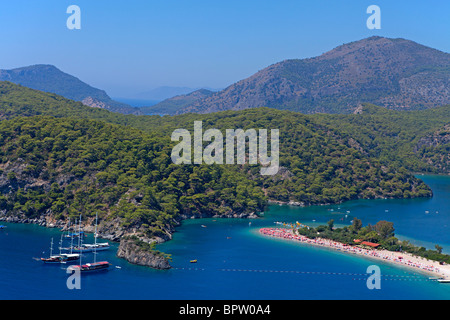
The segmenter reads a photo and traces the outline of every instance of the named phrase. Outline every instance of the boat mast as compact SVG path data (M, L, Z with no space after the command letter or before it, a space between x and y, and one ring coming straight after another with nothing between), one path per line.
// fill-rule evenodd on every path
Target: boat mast
M71 232L70 225L70 218L69 220L69 228L68 228L70 233L71 241L70 250L70 254L74 253L73 252L73 233L75 232ZM76 219L75 220L76 222Z
M78 247L80 251L80 265L82 265L82 259L81 242L81 215L80 213L79 226L79 234L78 243Z
M96 263L96 257L97 251L96 253L97 239L97 229L98 217L98 213L96 213L96 222L95 226L94 241L94 263Z
M63 232L61 235L59 246L59 253L60 257L62 253L61 249L62 251L63 237Z
M52 255L53 249L53 236L51 239L50 255L51 258L53 254Z

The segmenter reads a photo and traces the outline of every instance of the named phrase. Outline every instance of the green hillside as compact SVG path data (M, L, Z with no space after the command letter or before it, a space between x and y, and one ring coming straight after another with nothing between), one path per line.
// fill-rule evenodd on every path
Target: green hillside
M214 127L219 128L226 118L236 115L252 115L251 123L255 123L255 117L260 117L262 121L267 115L265 110L269 110L272 118L294 117L292 119L305 119L333 133L334 138L347 146L355 149L370 157L374 157L385 165L400 166L412 172L450 173L449 144L450 105L431 109L416 111L394 111L368 104L361 106L357 114L344 115L328 114L302 115L298 113L261 108L257 108L255 112L247 111L232 111L210 114L212 115L186 114L172 117L124 115L97 108L90 108L78 102L66 99L57 95L34 90L7 82L0 82L0 119L9 119L20 116L47 115L58 117L70 117L101 120L111 123L130 126L155 135L169 137L172 131L178 128L193 127L193 121L203 119L208 122L205 128ZM239 117L235 116L236 123L226 123L231 128L247 128L245 116ZM276 129L278 124L274 124L271 128ZM271 122L264 120L267 125Z
M367 104L360 108L360 113L348 115L329 115L323 114L314 116L315 120L324 125L334 128L347 143L359 148L369 156L378 158L382 163L406 167L409 171L418 172L441 173L450 174L450 133L448 127L450 123L450 105L431 109L416 111L395 111Z
M181 216L204 216L238 214L249 214L264 209L265 197L255 183L244 176L220 166L181 166L173 164L170 158L170 146L160 138L153 138L141 131L129 127L119 126L91 120L64 119L45 116L22 117L0 122L0 191L0 210L30 218L51 214L58 219L70 216L74 218L81 214L92 217L97 212L103 217L111 218L120 217L123 227L138 227L149 236L167 237Z
M259 176L259 166L223 165L221 170L240 177L246 181L250 181L264 191L269 199L287 202L291 201L305 204L332 203L359 198L370 198L430 196L430 190L419 180L415 178L404 168L395 164L384 163L368 153L348 145L345 131L317 116L307 116L299 113L263 108L203 115L189 114L172 117L122 115L98 109L93 109L60 97L7 83L2 83L0 99L0 113L2 118L9 119L19 116L48 115L63 117L93 119L124 125L142 130L141 134L147 133L164 147L166 160L169 167L172 142L168 139L175 128L185 128L192 131L194 120L203 120L204 130L211 128L226 129L231 128L280 129L280 163L282 167L278 175L266 177ZM12 154L5 153L3 163L13 162ZM93 168L89 161L83 160L88 169L83 166L74 168L86 170ZM38 118L42 126L47 121L53 121L50 117ZM114 138L103 135L105 141ZM204 166L206 172L214 167ZM52 169L63 167L61 163ZM104 170L101 166L95 174ZM103 156L96 156L97 161ZM134 167L139 162L133 161ZM193 169L194 165L185 167ZM257 209L253 204L251 210ZM44 168L42 163L37 167Z
M138 235L142 239L169 239L182 219L200 217L243 217L254 216L264 210L269 200L298 205L333 203L362 198L406 198L431 196L433 192L410 172L417 169L438 172L448 172L449 118L449 106L430 110L404 113L368 106L361 108L361 114L349 115L306 115L294 112L262 108L206 114L186 114L171 117L125 115L83 105L56 95L34 90L7 82L0 82L0 215L27 219L44 218L53 221L72 221L81 214L88 220L99 212L102 232L117 241L125 235ZM223 132L227 129L278 129L280 133L280 170L274 176L261 176L259 165L175 165L170 158L174 143L170 139L173 129L184 128L193 133L193 121L202 121L203 129L216 128Z

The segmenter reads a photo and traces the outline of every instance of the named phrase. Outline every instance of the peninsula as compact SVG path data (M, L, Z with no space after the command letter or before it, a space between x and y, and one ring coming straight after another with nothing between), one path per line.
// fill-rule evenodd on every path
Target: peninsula
M392 223L385 221L380 221L374 226L369 225L366 227L362 228L359 219L355 218L351 226L340 228L334 228L332 219L328 222L328 226L320 226L312 228L299 223L288 225L291 228L262 228L258 231L264 235L280 238L333 249L348 253L364 256L403 266L426 273L441 282L446 282L450 281L450 255L442 254L442 247L436 245L436 250L426 249L422 247L418 248L407 241L401 241L394 237Z

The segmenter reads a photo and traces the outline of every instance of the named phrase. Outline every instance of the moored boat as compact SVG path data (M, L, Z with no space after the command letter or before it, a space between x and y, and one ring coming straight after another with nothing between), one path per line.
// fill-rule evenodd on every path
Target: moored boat
M47 264L57 264L61 263L61 258L58 254L57 256L51 256L47 258L41 258L41 261Z
M81 235L81 236L85 236L84 231L80 231L80 232L67 233L69 234L65 235L65 238L69 238L78 237Z
M51 239L50 256L46 258L41 258L41 261L47 264L51 264L66 263L74 262L80 259L80 255L78 254L66 253L62 253L61 251L62 249L60 245L60 253L56 255L53 255L53 238Z
M59 263L61 262L60 255L53 255L53 238L51 238L50 254L49 257L45 258L44 259L42 256L41 261L48 264L54 264Z
M82 272L87 272L98 271L107 270L110 266L111 265L109 262L105 261L99 261L101 262L88 263L81 265L74 265L69 267L68 269L70 270L74 270L78 269Z
M68 267L68 270L78 270L81 272L86 272L99 271L108 270L111 265L108 261L102 261L98 262L96 261L97 247L97 233L98 215L96 215L95 233L95 241L92 247L94 254L94 262L90 263L82 264L81 261L81 254L80 257L80 263L79 265L75 265ZM82 244L79 244L78 248L82 248ZM80 217L80 230L81 228L81 215ZM107 244L107 245L109 249L109 244ZM98 244L101 245L103 244ZM75 247L74 250L75 252Z
M440 283L450 283L450 279L438 279L436 280Z
M78 261L80 259L80 255L78 254L62 254L60 255L61 259L61 263L68 263Z
M110 247L109 243L99 243L97 244L83 244L79 246L72 248L73 252L77 252L81 253L99 251L108 250Z

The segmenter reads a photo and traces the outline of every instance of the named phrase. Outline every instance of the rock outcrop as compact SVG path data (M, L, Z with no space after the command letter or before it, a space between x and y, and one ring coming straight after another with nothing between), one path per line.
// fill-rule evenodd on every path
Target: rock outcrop
M153 250L149 250L143 246L137 244L136 240L125 237L121 240L117 253L117 257L126 259L129 262L137 265L146 266L157 269L170 269L169 259L163 254Z

